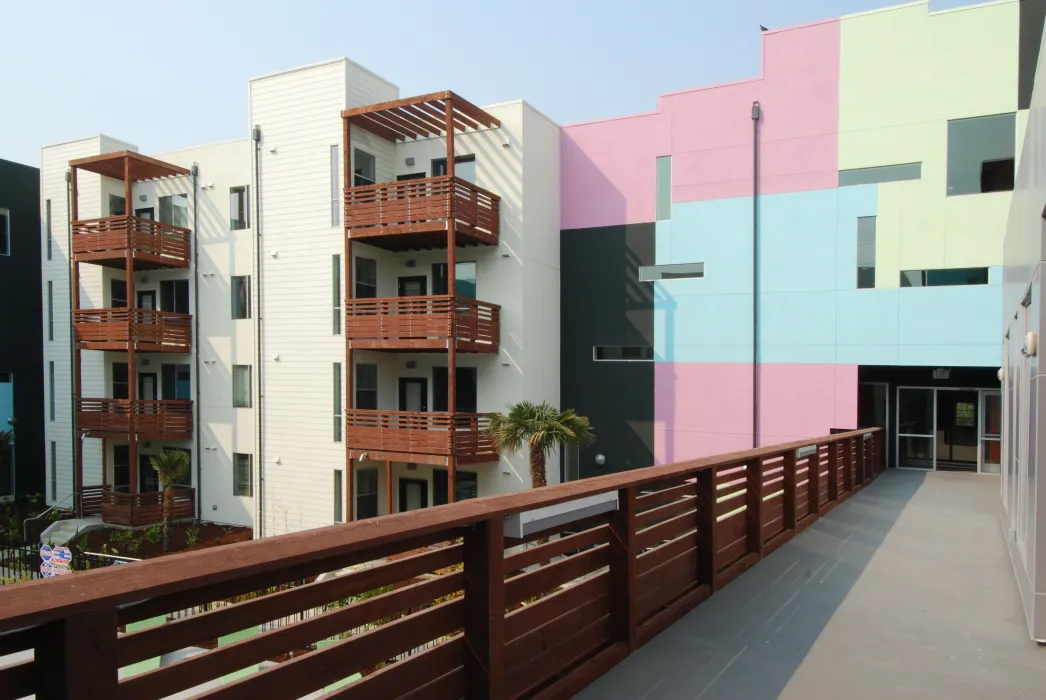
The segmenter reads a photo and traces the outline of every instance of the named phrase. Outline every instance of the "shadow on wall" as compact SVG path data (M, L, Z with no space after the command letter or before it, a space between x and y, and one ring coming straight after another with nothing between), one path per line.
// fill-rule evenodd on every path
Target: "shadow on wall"
M725 698L743 700L771 700L779 697L892 528L906 506L924 482L925 473L889 470L871 484L703 603L581 692L578 699L617 698L664 700L679 698Z
M601 169L573 139L571 130L561 130L561 213L580 206L586 206L599 212L598 220L601 226L612 225L626 225L627 221L627 202L624 196L610 180L606 178ZM566 199L575 201L574 207L568 207ZM572 223L561 221L561 229Z

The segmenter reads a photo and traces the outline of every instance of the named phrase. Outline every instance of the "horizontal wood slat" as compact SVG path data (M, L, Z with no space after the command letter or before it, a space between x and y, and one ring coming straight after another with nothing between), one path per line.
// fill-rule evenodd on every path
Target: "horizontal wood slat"
M466 652L463 636L458 635L435 646L413 655L406 659L388 664L370 675L343 688L331 692L323 696L323 700L372 700L376 698L400 698L415 690L424 688L428 685L461 668L463 656Z
M346 299L345 330L346 336L353 348L368 349L423 349L446 348L452 337L461 351L492 353L498 352L500 340L500 306L460 296L432 295L433 296L353 299Z
M103 218L75 221L72 225L72 242L74 254L78 260L85 261L106 257L123 257L129 250L134 258L145 257L155 265L170 267L188 267L190 257L191 231L186 228L133 216L113 216Z
M160 400L138 400L99 398L76 398L77 429L90 433L135 434L138 438L171 439L191 439L193 432L193 401L180 399Z
M130 342L139 350L153 352L168 352L185 353L190 351L192 332L192 315L144 309L106 308L102 309L73 309L73 316L76 341L83 344L88 349L112 350L127 349Z
M497 452L487 429L489 414L433 412L381 411L375 410L351 409L346 412L346 436L354 451L431 455L454 456L474 459L486 457L496 461Z
M82 490L82 501L87 511L94 511L94 494L98 494L98 510L105 522L119 525L140 526L161 523L163 519L163 501L166 495L166 491L131 494L113 491L110 487L87 486ZM196 501L194 488L178 487L172 490L170 508L172 520L194 518Z

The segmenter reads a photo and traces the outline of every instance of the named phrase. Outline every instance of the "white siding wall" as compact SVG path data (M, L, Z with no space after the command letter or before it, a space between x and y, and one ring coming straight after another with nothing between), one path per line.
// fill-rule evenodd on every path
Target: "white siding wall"
M373 93L366 100L396 98L395 88L353 69L351 62L340 60L253 80L250 84L250 124L261 126L261 247L258 255L262 269L263 449L259 463L263 473L264 535L271 535L333 523L333 471L345 468L345 446L333 441L333 362L344 362L344 336L332 334L332 255L344 253L343 229L330 224L330 145L342 144L341 112L348 104L350 72L361 77L359 84ZM380 176L390 172L389 156L378 159Z

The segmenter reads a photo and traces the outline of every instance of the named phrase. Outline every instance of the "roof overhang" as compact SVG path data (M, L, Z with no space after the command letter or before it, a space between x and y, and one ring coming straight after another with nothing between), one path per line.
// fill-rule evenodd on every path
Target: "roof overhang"
M128 173L132 181L150 180L189 175L188 169L161 161L132 151L119 151L70 161L69 166L123 181Z
M341 116L352 124L365 129L378 136L394 142L444 136L448 125L447 105L451 106L450 117L455 132L500 127L500 121L485 111L450 91L444 91L344 110Z

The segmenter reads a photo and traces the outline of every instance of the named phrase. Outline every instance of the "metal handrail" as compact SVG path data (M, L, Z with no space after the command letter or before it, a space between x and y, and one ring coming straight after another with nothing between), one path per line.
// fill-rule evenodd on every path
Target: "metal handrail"
M27 525L30 520L38 520L46 515L70 498L72 498L75 494L71 493L60 501L47 508L47 509L36 516L34 516L23 521L23 540L28 540L27 533ZM79 532L79 525L78 530Z

